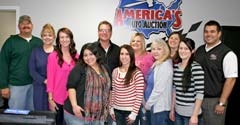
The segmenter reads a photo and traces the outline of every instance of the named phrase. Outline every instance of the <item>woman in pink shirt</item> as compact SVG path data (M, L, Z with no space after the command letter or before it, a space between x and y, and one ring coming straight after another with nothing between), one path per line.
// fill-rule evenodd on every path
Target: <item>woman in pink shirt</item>
M134 33L131 38L130 43L131 47L134 49L135 61L136 66L140 68L144 75L144 77L145 77L148 71L152 65L154 61L154 59L152 55L152 54L146 51L144 35L141 33Z
M130 43L131 47L134 49L135 61L136 66L140 68L140 69L143 73L145 78L149 70L153 64L154 63L154 59L151 53L147 52L146 50L145 43L145 39L143 34L141 33L134 33L131 38ZM136 121L139 121L140 119L140 125L150 125L150 115L146 115L146 114L146 110L144 109L143 105L142 105L138 114ZM145 103L145 100L143 100L143 103ZM150 112L147 113L148 114L150 114ZM145 86L147 86L146 84Z
M51 111L56 111L57 114L56 119L56 124L58 125L62 125L64 124L63 111L63 106L64 102L67 97L67 91L66 87L67 81L68 76L73 67L74 67L79 55L78 56L77 51L75 48L75 43L73 39L73 33L67 28L62 28L60 29L59 29L57 34L55 50L48 56L47 73L47 88L49 104L49 107Z

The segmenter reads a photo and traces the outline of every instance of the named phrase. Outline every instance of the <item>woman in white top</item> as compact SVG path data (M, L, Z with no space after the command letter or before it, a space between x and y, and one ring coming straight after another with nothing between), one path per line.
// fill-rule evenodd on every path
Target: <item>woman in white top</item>
M172 60L170 56L170 50L167 44L164 40L160 39L162 40L157 40L152 42L151 47L151 52L156 60L151 68L147 77L147 87L145 91L145 98L146 102L145 107L147 110L151 110L151 124L154 125L170 125L169 114L171 107L172 83L173 71Z
M110 113L114 121L115 119L117 124L118 125L138 125L135 121L137 115L143 98L144 82L144 78L143 74L139 68L135 65L135 61L134 52L133 48L129 45L123 45L120 47L119 60L120 58L120 63L119 67L118 67L113 70L112 77L112 96L110 104Z

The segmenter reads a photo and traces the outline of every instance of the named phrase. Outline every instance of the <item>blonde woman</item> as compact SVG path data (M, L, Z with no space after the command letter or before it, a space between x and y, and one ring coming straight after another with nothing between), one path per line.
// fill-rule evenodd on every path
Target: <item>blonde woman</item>
M135 61L136 66L140 68L140 69L143 73L145 78L149 70L154 62L154 59L151 53L146 51L145 40L144 35L141 33L134 33L131 38L130 43L131 47L134 49ZM140 121L140 125L150 125L150 118L148 114L150 114L142 107L144 106L141 106L140 110L136 119L136 121ZM145 102L143 99L143 103Z
M49 110L48 101L48 95L46 91L47 77L47 64L48 56L52 51L53 53L54 48L53 44L55 40L55 31L52 25L50 24L45 24L42 29L41 33L41 37L43 41L43 46L38 47L34 49L33 48L29 62L29 71L31 76L33 80L33 96L34 110L39 111Z
M146 109L151 111L151 124L154 125L160 125L158 124L165 125L169 125L170 123L169 114L171 107L172 84L173 71L172 60L170 56L170 50L167 44L164 40L160 39L161 40L156 40L152 42L151 47L151 52L156 61L154 63L150 70L146 80L147 82L147 87L145 93L145 98L146 102L145 107Z
M138 66L140 68L144 75L145 76L152 65L154 61L154 59L151 53L150 53L146 51L144 35L141 33L134 33L131 38L130 44L133 49L134 49L135 61L136 66Z

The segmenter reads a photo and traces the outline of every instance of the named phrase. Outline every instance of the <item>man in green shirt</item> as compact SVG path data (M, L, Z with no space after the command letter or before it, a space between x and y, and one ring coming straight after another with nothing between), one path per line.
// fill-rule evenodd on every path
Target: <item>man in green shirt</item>
M28 15L24 15L19 18L18 28L20 32L20 33L15 35L11 35L5 42L1 50L0 55L0 85L1 93L4 98L9 98L9 108L16 109L24 109L33 110L33 93L32 80L29 73L28 67L28 63L29 59L32 49L38 46L42 45L42 40L39 38L32 35L33 23L32 25L31 19Z

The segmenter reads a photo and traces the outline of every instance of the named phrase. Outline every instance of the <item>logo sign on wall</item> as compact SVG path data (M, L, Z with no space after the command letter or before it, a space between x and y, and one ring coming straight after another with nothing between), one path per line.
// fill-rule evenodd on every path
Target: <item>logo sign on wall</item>
M149 39L150 35L153 34L159 34L160 32L164 32L168 37L171 32L172 32L172 29L176 30L180 29L182 25L182 21L181 18L182 12L180 8L181 3L182 5L182 0L171 0L173 1L167 0L171 2L170 3L166 5L166 3L165 2L161 2L161 0L120 0L118 7L116 8L114 21L114 25L117 26L124 26L134 31L136 31L144 34L145 39Z

